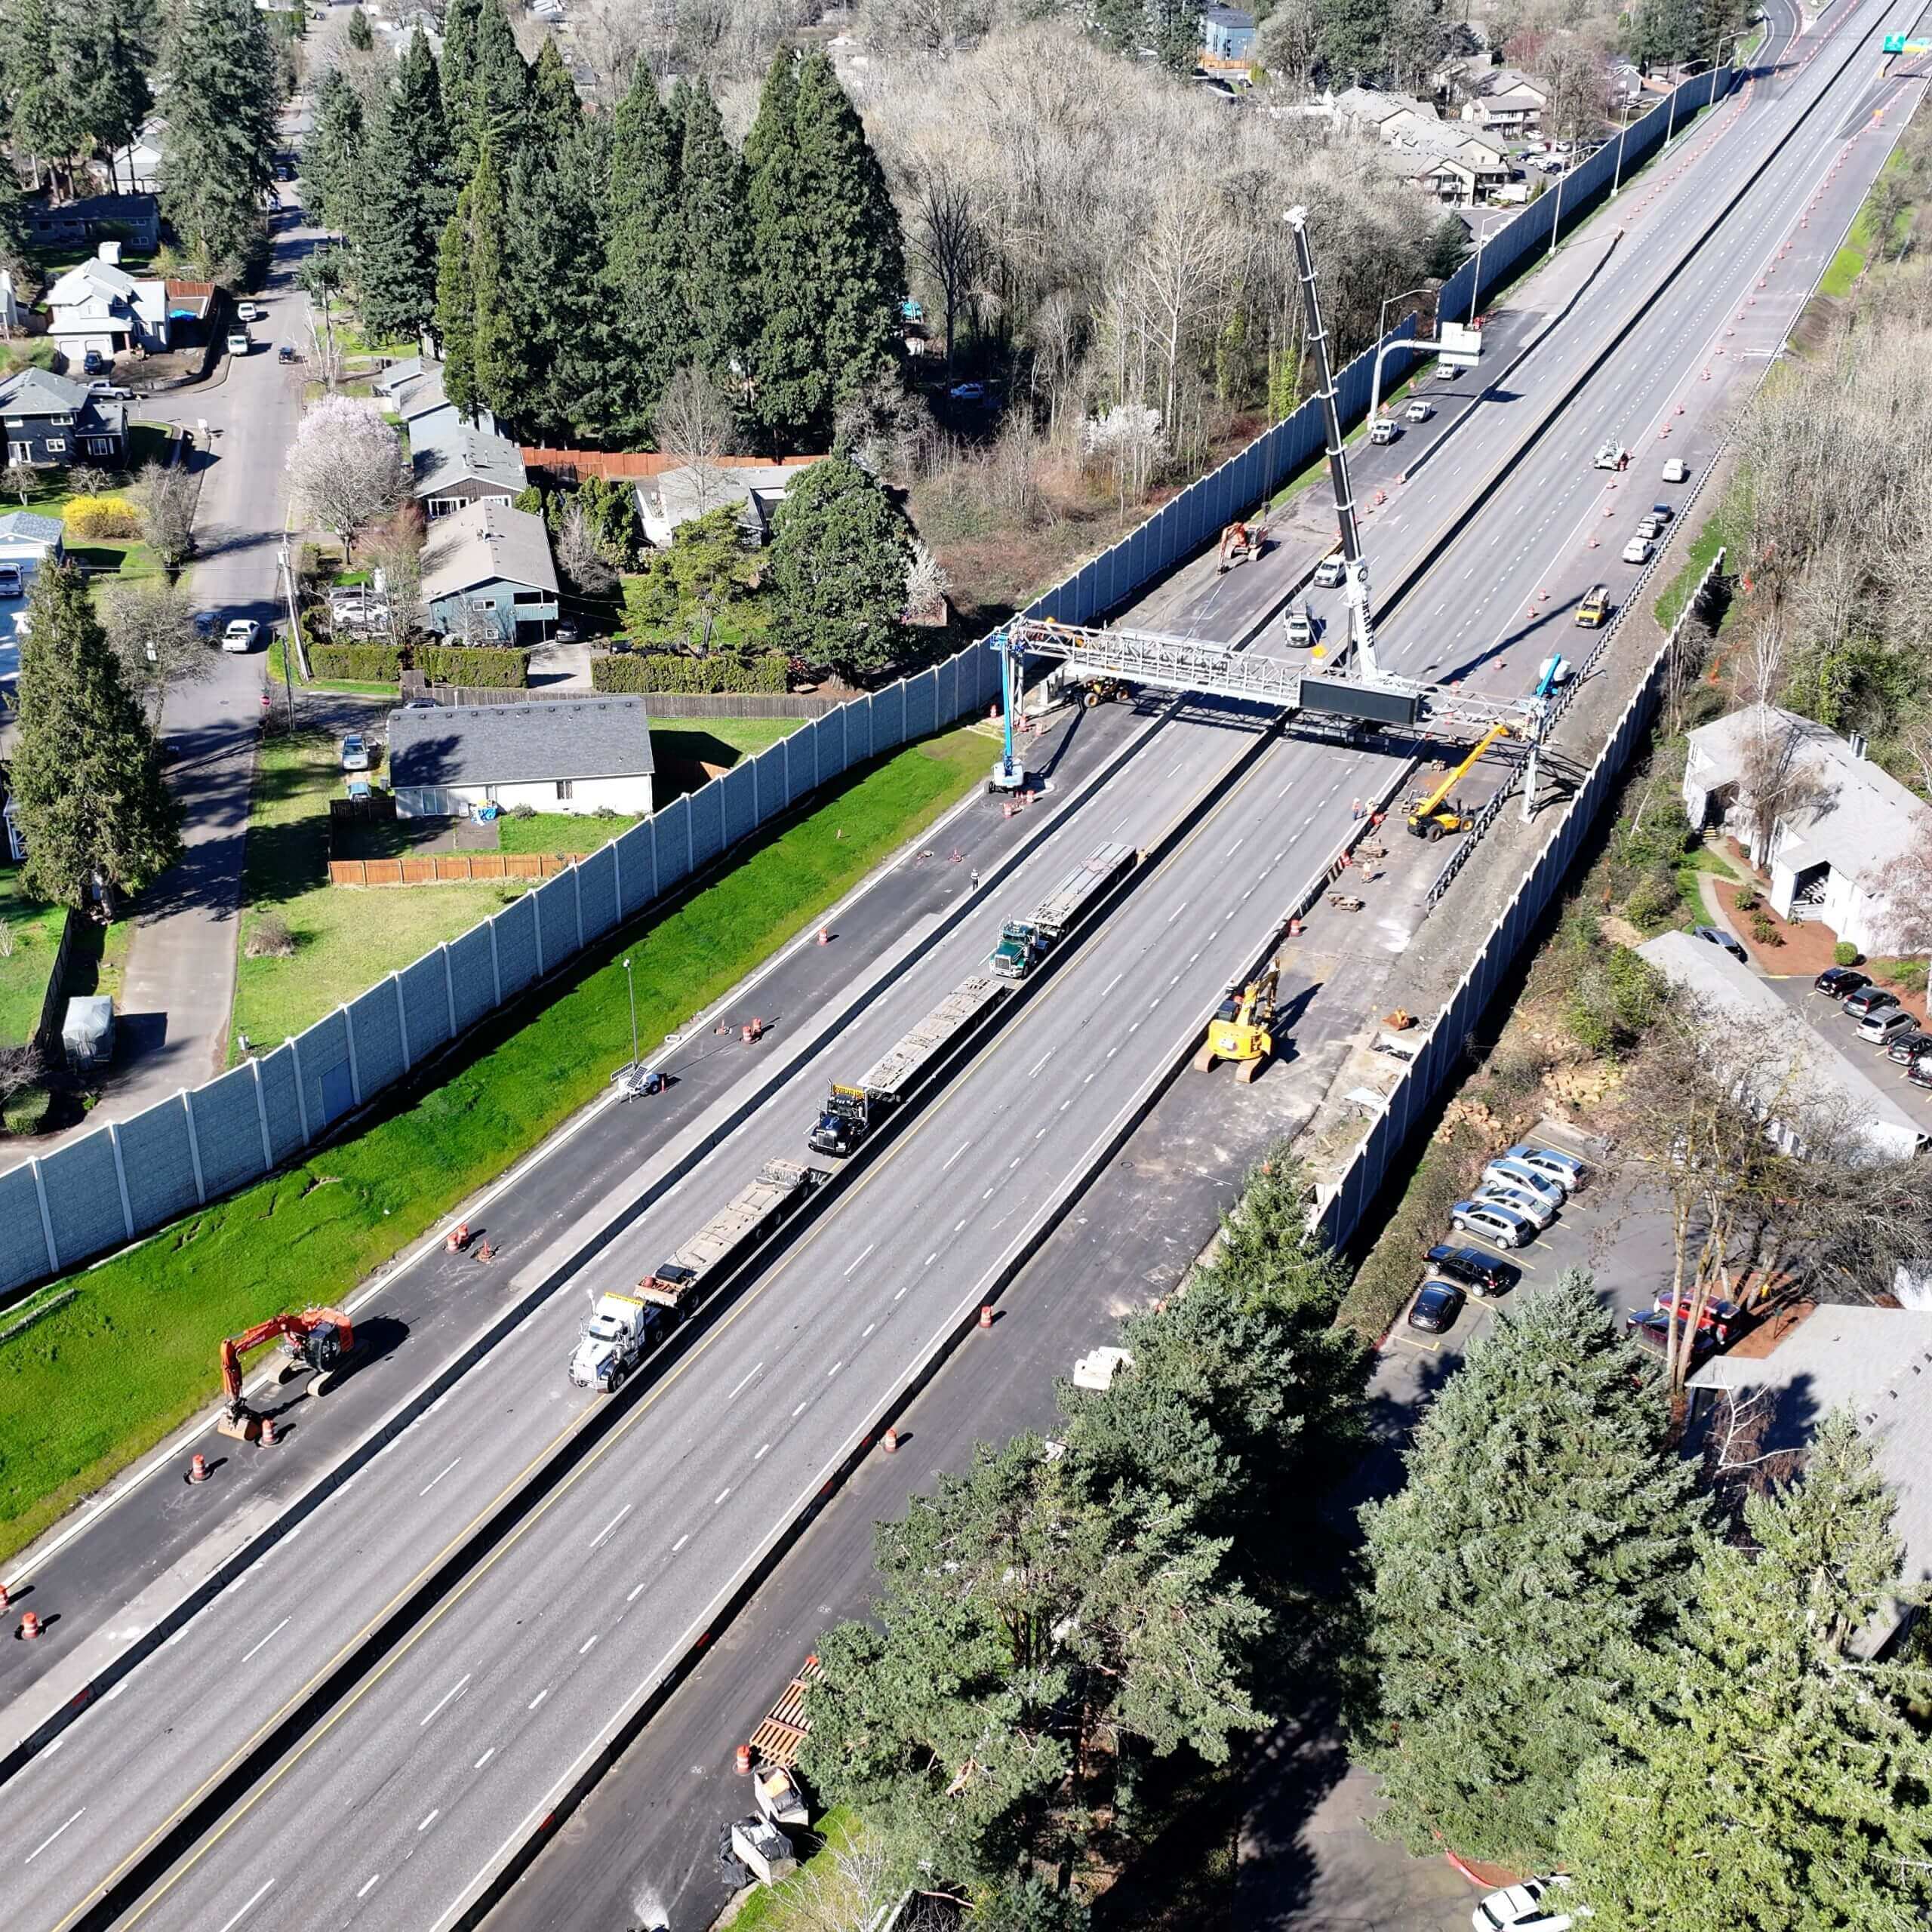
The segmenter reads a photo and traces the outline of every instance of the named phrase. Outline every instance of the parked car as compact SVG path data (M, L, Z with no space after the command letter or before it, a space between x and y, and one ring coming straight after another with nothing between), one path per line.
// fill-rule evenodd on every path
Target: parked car
M89 349L83 353L83 374L91 376L101 373L110 367L109 361L97 349Z
M1724 1297L1708 1297L1698 1318L1698 1327L1721 1345L1727 1343L1746 1325L1749 1317L1740 1305ZM1681 1291L1674 1296L1669 1290L1658 1292L1654 1300L1654 1312L1668 1318L1674 1313L1681 1322L1690 1320L1696 1299L1690 1290Z
M298 352L291 345L283 344L278 346L277 356L278 365L291 365L296 364L299 359Z
M1605 623L1613 608L1608 586L1600 583L1592 586L1578 606L1574 619L1577 624L1583 627L1598 628Z
M245 300L237 304L236 313L238 318L245 323L266 320L267 317L266 311L262 305L251 300Z
M1749 954L1741 943L1733 935L1721 929L1706 925L1693 928L1695 936L1720 947L1741 963L1749 964Z
M346 781L346 794L350 802L367 802L372 795L372 788L369 780L365 776L351 776Z
M1537 1229L1532 1220L1507 1205L1490 1200L1475 1198L1457 1202L1451 1212L1451 1223L1458 1231L1479 1235L1506 1248L1521 1247L1531 1240Z
M0 564L0 598L16 599L24 595L24 583L22 573L17 564Z
M1684 459L1674 457L1667 460L1663 467L1662 480L1670 484L1681 484L1688 481L1691 473L1690 467Z
M1486 1180L1478 1189L1475 1198L1478 1201L1500 1205L1531 1222L1540 1232L1555 1220L1560 1204L1552 1202L1536 1190L1515 1184Z
M1408 1325L1426 1332L1441 1334L1453 1327L1463 1306L1465 1297L1462 1289L1443 1281L1430 1281L1425 1283L1416 1296L1407 1316Z
M1654 1309L1631 1314L1626 1317L1626 1329L1628 1337L1644 1349L1662 1356L1669 1350L1673 1324L1669 1315ZM1689 1337L1693 1366L1713 1353L1718 1344L1708 1331L1700 1330Z
M1283 614L1283 627L1286 641L1289 645L1304 648L1311 647L1315 641L1315 629L1312 617L1306 607L1291 607Z
M1445 361L1438 361L1433 373L1433 378L1438 385L1445 386L1453 385L1457 380L1461 372L1456 365Z
M1814 991L1835 1000L1841 1000L1872 984L1868 977L1848 967L1833 966L1820 973L1814 981Z
M1647 515L1640 518L1636 527L1636 536L1654 541L1661 536L1663 527L1662 521L1651 515Z
M1900 1004L1897 995L1869 983L1848 993L1841 1001L1843 1010L1848 1014L1861 1020L1877 1011Z
M1887 1045L1891 1040L1917 1032L1917 1023L1913 1016L1900 1005L1876 1008L1867 1013L1860 1022L1857 1036L1864 1043L1876 1045Z
M238 617L227 624L222 635L222 649L226 653L241 654L252 651L259 638L260 626L255 620Z
M1661 526L1666 525L1674 519L1675 513L1674 507L1667 502L1655 502L1651 507L1648 515Z
M1385 416L1378 417L1370 430L1370 442L1377 446L1386 446L1393 444L1402 434L1401 426L1395 419Z
M106 378L98 378L88 383L88 395L98 400L131 401L133 392L131 389Z
M953 384L947 392L949 399L956 403L986 406L991 400L987 386L983 382L970 381Z
M1905 1078L1908 1082L1920 1088L1932 1090L1932 1053L1929 1053L1915 1060L1907 1066Z
M1627 564L1641 566L1648 564L1654 553L1654 546L1648 537L1641 535L1634 537L1626 543L1621 553L1623 561Z
M1564 1877L1534 1878L1487 1895L1475 1908L1471 1919L1475 1932L1571 1932L1577 1916L1561 1909L1561 1891L1571 1882Z
M1425 398L1417 395L1409 401L1404 412L1406 419L1409 423L1420 424L1431 420L1435 414L1434 406Z
M371 761L369 748L365 738L359 734L349 734L343 739L340 752L341 767L346 772L366 772L371 768Z
M1560 1208L1567 1199L1567 1190L1557 1181L1526 1164L1512 1160L1506 1155L1491 1161L1483 1171L1482 1180L1487 1186L1524 1190L1555 1211Z
M1430 1268L1435 1273L1465 1286L1480 1298L1507 1292L1521 1280L1521 1270L1478 1249L1441 1243L1430 1248L1426 1258Z
M1344 559L1340 554L1332 554L1324 559L1317 568L1312 581L1315 588L1332 589L1341 586L1346 580L1346 566Z
M1506 1158L1524 1164L1557 1180L1569 1194L1577 1192L1586 1183L1589 1171L1587 1164L1575 1157L1551 1149L1520 1143L1507 1149Z
M219 622L218 614L213 611L204 610L195 614L192 621L198 635L205 641L214 638Z
M1914 1029L1912 1032L1896 1033L1887 1043L1887 1057L1895 1063L1909 1067L1914 1063L1932 1054L1932 1032Z

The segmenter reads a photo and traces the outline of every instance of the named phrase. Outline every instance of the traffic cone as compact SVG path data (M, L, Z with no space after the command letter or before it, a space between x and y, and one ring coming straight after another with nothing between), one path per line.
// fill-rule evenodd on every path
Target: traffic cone
M187 1479L192 1484L201 1484L208 1480L210 1474L204 1454L197 1451L193 1456Z
M884 1453L890 1454L897 1453L899 1445L899 1442L896 1429L888 1427L881 1440L881 1447Z
M275 1446L279 1439L275 1420L272 1414L263 1417L260 1439L262 1446Z
M736 1769L740 1774L749 1774L752 1769L752 1755L750 1746L747 1743L741 1743L737 1746L735 1755Z
M821 946L829 944L830 939L830 935L827 928L823 926L817 930L817 943Z
M42 1635L42 1628L39 1620L35 1612L29 1609L23 1613L19 1630L20 1637L29 1641L37 1638Z
M0 1614L4 1614L8 1607L10 1601L8 1590L3 1584L0 1584Z
M980 1310L978 1326L983 1330L991 1329L993 1321L993 1309L990 1305L982 1305Z

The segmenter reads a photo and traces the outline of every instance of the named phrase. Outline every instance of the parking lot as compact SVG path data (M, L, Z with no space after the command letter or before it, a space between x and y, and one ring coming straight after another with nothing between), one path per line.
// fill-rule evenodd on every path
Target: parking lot
M1832 1001L1814 992L1809 977L1764 975L1766 982L1797 1014L1878 1085L1928 1135L1932 1137L1932 1089L1915 1085L1907 1079L1906 1067L1888 1060L1884 1047L1861 1041L1852 1019ZM1926 1011L1924 998L1907 995L1907 1008L1921 1017Z

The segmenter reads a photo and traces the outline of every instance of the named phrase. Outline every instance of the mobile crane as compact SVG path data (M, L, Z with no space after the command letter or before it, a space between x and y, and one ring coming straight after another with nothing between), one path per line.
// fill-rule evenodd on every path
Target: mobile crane
M220 1345L220 1365L225 1401L224 1412L216 1424L218 1434L252 1442L260 1434L262 1417L248 1406L242 1395L242 1358L263 1343L278 1340L288 1359L278 1377L284 1383L306 1372L311 1378L309 1393L318 1398L325 1392L340 1364L353 1350L353 1331L349 1317L334 1309L312 1307L297 1313L279 1314L223 1340Z
M1208 1027L1206 1041L1194 1062L1196 1070L1209 1071L1221 1060L1237 1064L1238 1081L1247 1084L1256 1078L1273 1052L1272 1032L1279 974L1279 959L1271 961L1261 975L1238 989L1231 986Z
M1467 830L1472 816L1451 797L1456 787L1492 746L1501 738L1514 734L1515 728L1506 721L1493 724L1459 764L1426 794L1411 798L1406 808L1407 830L1414 835L1434 841Z

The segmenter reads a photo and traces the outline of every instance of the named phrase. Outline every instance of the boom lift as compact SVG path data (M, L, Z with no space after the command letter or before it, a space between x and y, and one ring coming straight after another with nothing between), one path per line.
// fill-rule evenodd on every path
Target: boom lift
M1407 808L1407 829L1415 836L1434 841L1467 830L1472 816L1451 798L1455 789L1494 743L1512 734L1512 727L1506 721L1492 724L1460 763L1426 794L1411 799Z
M278 1340L289 1359L278 1374L284 1384L306 1372L311 1378L309 1393L318 1398L326 1391L337 1369L353 1349L353 1331L348 1316L334 1309L312 1307L300 1312L278 1315L220 1343L220 1362L225 1400L224 1412L217 1423L217 1433L243 1441L256 1440L263 1418L248 1406L242 1396L242 1358L265 1343Z
M1254 1081L1274 1050L1272 1034L1279 973L1279 959L1271 961L1261 975L1238 990L1231 986L1216 1015L1209 1023L1206 1041L1194 1062L1196 1070L1210 1071L1219 1060L1226 1060L1238 1065L1237 1078L1244 1084Z

